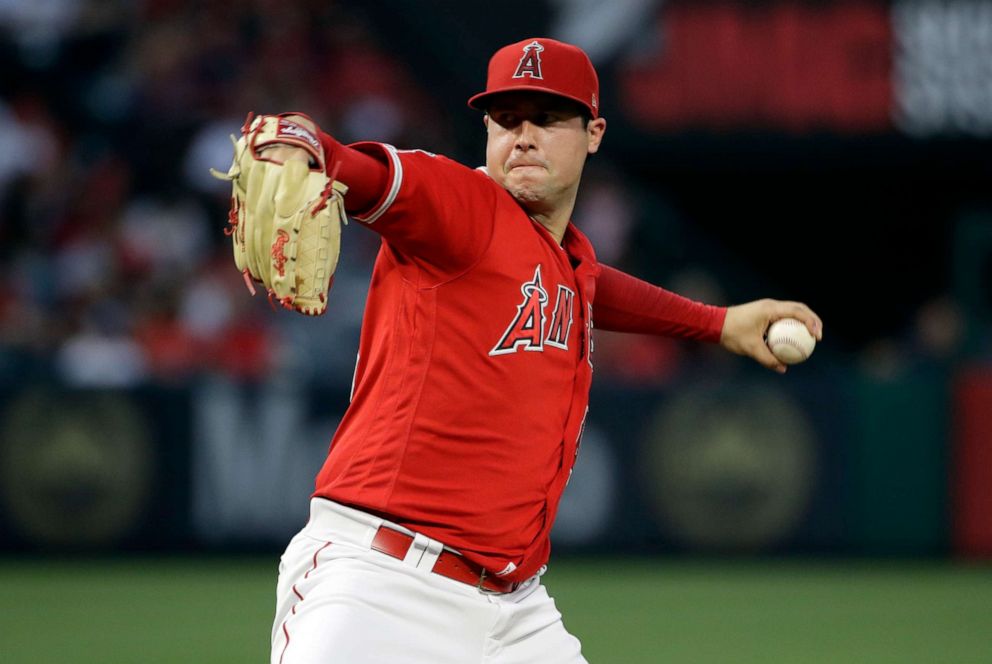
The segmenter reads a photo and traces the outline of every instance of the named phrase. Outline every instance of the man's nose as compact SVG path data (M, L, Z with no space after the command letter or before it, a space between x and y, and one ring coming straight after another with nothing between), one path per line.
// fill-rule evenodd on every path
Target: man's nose
M515 145L516 149L527 150L532 149L536 147L536 125L527 119L518 124Z

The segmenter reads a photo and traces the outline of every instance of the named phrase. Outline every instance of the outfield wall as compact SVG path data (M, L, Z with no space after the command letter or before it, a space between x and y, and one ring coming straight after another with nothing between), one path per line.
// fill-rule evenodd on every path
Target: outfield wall
M890 377L841 370L828 361L795 368L784 378L744 367L727 372L704 371L661 387L621 387L597 384L576 470L564 500L554 536L556 550L706 553L905 555L914 556L992 556L992 365L972 364L958 368L918 367ZM2 393L0 416L0 549L10 552L278 549L305 520L312 480L347 401L347 393L337 388L244 383L205 375L191 386L156 385L126 390L74 390L40 380L27 389Z

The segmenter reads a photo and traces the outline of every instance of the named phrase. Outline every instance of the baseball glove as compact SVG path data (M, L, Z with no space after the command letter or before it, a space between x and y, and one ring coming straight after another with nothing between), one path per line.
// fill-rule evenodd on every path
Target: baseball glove
M255 118L250 112L242 128L240 138L230 137L235 146L233 163L226 174L210 169L213 176L232 182L232 196L227 233L232 237L235 262L251 292L256 293L252 282L262 283L270 298L286 308L308 315L320 315L326 311L328 294L339 257L341 224L347 222L343 199L348 187L335 179L336 167L330 177L326 174L324 153L312 119L300 114L261 115ZM306 151L310 162L300 159L276 160L268 150L281 146L294 146Z

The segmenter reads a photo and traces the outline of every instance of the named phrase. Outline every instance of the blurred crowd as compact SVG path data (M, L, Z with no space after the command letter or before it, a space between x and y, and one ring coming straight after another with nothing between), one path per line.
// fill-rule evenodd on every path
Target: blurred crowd
M402 143L410 126L425 132L426 102L402 65L378 46L359 18L327 2L291 3L260 1L232 8L227 2L80 2L54 1L0 3L4 71L0 99L0 237L4 291L0 298L0 345L9 363L14 356L51 370L74 384L131 385L149 378L169 381L207 368L246 378L259 377L292 359L277 357L293 334L248 297L232 272L229 244L222 234L230 185L209 178L208 167L225 169L232 153L228 135L239 128L247 110L322 109L319 121L346 140L356 136ZM341 277L333 329L354 335L361 305L346 274ZM374 249L365 233L352 233L347 256L353 264L367 263ZM339 67L343 57L361 66Z
M250 381L301 371L320 381L350 386L364 299L379 238L354 224L346 230L329 313L317 320L270 310L262 297L250 298L233 266L229 241L224 235L230 185L209 177L209 167L225 170L231 159L230 134L238 132L247 112L305 111L342 141L375 140L447 154L473 165L483 158L459 142L447 112L379 32L360 3L258 0L234 4L217 0L0 0L0 263L0 375L10 378L32 371L80 386L121 386L178 381L207 370ZM722 264L722 259L698 260L709 239L697 237L659 192L640 188L600 154L590 162L573 219L591 238L601 259L696 299L726 305L719 280L697 266ZM675 379L690 362L696 372L700 361L727 362L709 349L660 339L596 333L599 379L653 385ZM951 301L921 308L916 336L945 355L953 355L960 339L960 313ZM871 366L894 367L907 350L895 342L867 349Z
M316 322L286 313L272 314L261 298L250 299L232 265L229 242L223 235L230 185L209 178L209 167L225 170L231 155L229 134L238 132L247 111L305 110L342 141L377 140L456 155L454 140L430 98L402 63L380 42L359 10L324 0L289 3L261 0L235 5L223 1L149 0L142 2L40 0L0 2L0 54L5 62L0 83L0 279L0 366L8 376L39 370L75 385L126 386L149 381L179 381L201 371L215 371L245 379L257 379L290 369L342 384L350 381L367 283L378 242L375 234L348 227L330 312ZM575 211L605 260L622 264L639 211L621 179L604 166ZM635 381L663 379L677 366L677 345L659 340L632 341L633 354L612 353L608 336L601 344L602 353L615 355L616 374Z

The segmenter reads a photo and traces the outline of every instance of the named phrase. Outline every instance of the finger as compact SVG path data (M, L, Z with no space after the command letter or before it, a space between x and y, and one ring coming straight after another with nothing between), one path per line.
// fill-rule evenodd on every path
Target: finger
M254 278L262 279L261 268L258 263L257 243L261 230L260 226L264 215L264 194L266 178L266 171L265 164L255 162L252 167L246 186L247 193L245 218L246 225L243 231L246 248L247 267Z
M750 355L758 362L765 367L778 373L785 374L787 367L775 357L765 343L763 343L754 347Z
M782 303L784 313L782 317L790 317L802 321L813 336L818 341L822 340L823 325L821 318L805 304L800 302L787 301Z
M246 194L246 204L249 210L253 211L258 209L260 199L264 184L266 169L263 164L255 163L251 169L245 185Z
M273 238L272 233L273 221L275 214L275 199L278 189L280 174L280 167L260 161L256 166L262 166L266 174L263 180L256 211L257 217L253 235L254 250L258 264L259 274L266 287L271 287L271 262L269 258L269 247Z
M807 313L800 319L806 326L810 332L817 341L822 341L823 329L822 319L813 312L807 308Z
M282 167L277 190L275 196L275 210L278 217L285 218L293 215L299 210L303 203L303 197L305 192L309 170L308 163L297 160L291 160L284 163Z
M282 144L272 144L274 145L264 147L259 151L259 155L270 161L278 164L282 164L291 161L298 161L309 162L309 153L305 150L299 147Z

